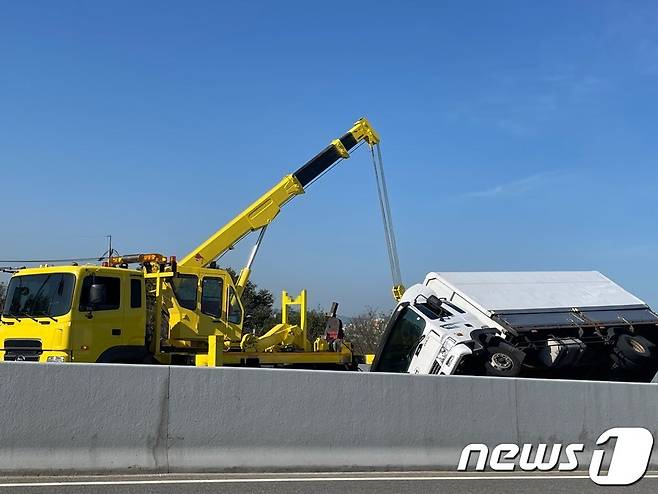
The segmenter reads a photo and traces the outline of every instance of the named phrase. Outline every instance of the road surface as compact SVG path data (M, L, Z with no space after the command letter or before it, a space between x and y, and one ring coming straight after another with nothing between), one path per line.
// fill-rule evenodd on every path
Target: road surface
M255 493L298 494L312 493L332 494L349 492L387 494L399 493L454 492L490 494L516 492L543 494L547 492L558 494L609 492L652 493L658 492L658 472L651 473L631 487L601 487L593 483L584 472L533 475L513 472L509 474L433 472L399 473L349 473L235 474L159 475L75 477L12 477L0 478L0 493L65 493L170 494L205 494L216 493L249 494Z

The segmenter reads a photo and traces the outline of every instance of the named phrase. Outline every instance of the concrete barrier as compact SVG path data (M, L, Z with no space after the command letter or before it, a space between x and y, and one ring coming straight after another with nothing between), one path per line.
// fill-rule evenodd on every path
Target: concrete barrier
M132 470L167 471L166 451L169 374L169 367L144 366L137 369L133 366L32 364L1 363L0 371L0 471L13 473L70 471L75 472L127 471Z
M0 417L0 472L9 473L271 470L338 469L455 469L463 446L475 442L492 446L502 443L584 443L591 447L603 430L621 426L641 426L658 435L658 386L647 384L551 381L492 378L418 376L318 371L94 365L6 364L0 365L1 398ZM658 467L658 458L652 457L651 467Z

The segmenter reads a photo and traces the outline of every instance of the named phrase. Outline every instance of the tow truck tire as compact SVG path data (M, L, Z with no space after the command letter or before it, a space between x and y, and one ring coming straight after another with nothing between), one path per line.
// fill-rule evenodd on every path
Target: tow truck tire
M522 366L523 354L518 350L508 344L500 343L500 344L488 347L484 366L486 375L500 377L515 377L520 374Z
M633 369L644 365L649 362L655 349L655 345L645 338L640 336L625 334L620 334L613 348L613 357L621 367L628 369Z

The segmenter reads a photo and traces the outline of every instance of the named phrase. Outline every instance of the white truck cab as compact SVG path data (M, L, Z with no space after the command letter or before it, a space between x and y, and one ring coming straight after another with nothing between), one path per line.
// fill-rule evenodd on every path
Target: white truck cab
M444 375L459 374L555 377L592 379L651 380L658 367L655 346L658 341L658 317L645 303L598 272L530 272L442 273L430 272L423 282L408 288L391 316L370 371Z

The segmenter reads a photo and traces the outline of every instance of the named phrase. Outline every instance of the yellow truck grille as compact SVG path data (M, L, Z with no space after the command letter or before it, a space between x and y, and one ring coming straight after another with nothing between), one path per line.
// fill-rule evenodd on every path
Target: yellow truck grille
M37 362L42 352L42 344L40 340L20 339L6 339L4 342L4 351L5 349L4 361L28 361Z

